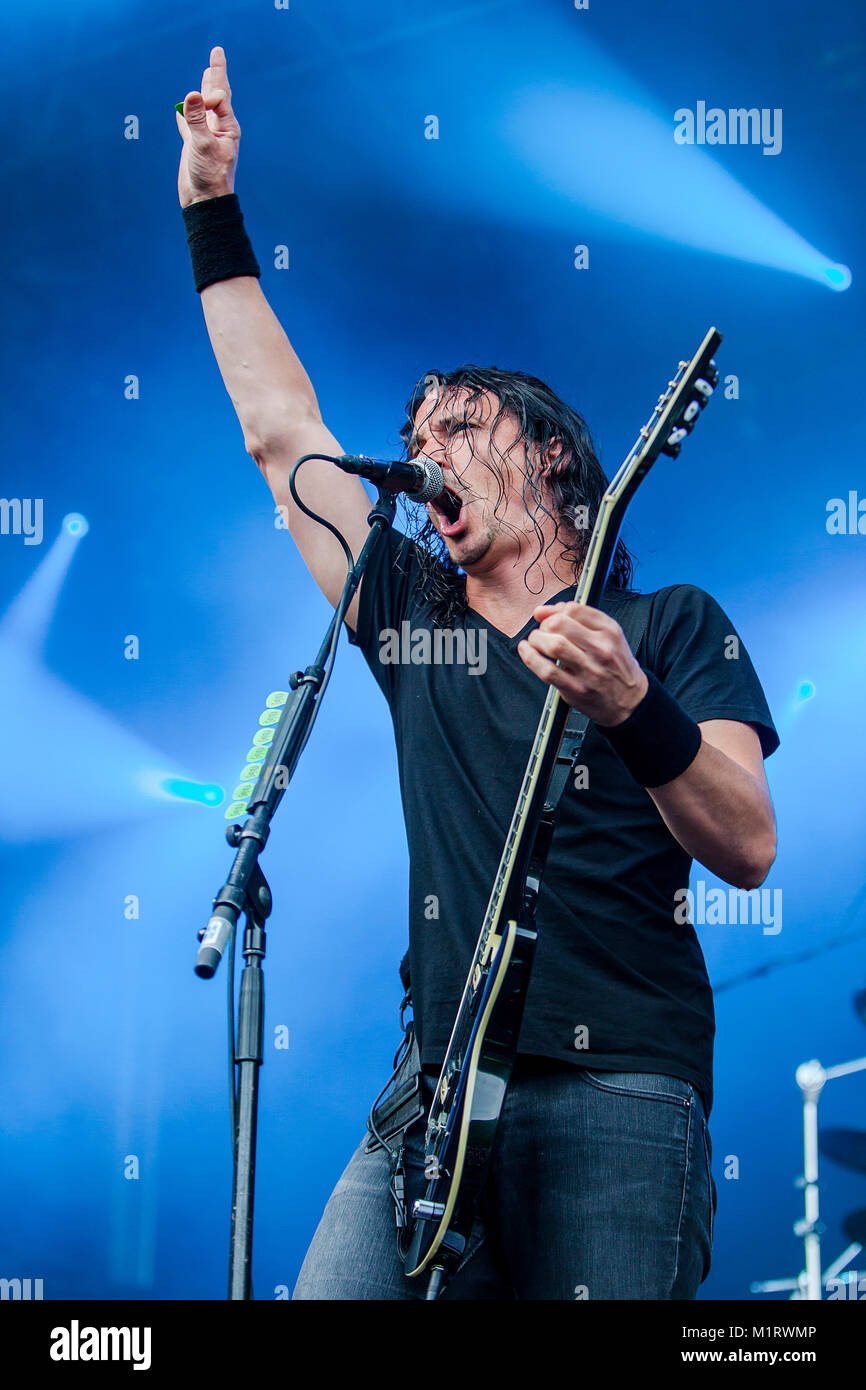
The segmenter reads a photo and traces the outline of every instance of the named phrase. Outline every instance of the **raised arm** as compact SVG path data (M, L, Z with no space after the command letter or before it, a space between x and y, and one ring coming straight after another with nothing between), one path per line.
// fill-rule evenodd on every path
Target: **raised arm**
M288 490L288 476L295 461L305 453L341 454L344 450L324 424L312 383L253 275L240 275L205 286L200 296L209 337L224 382L241 425L245 447L261 471L312 576L330 602L336 605L345 579L346 559L336 539L324 528L307 517L294 505ZM188 92L176 122L183 140L178 179L180 207L232 194L241 131L232 109L224 50L214 46L199 91ZM310 459L299 471L295 482L305 503L340 529L356 558L366 538L370 500L359 479L343 474L330 464ZM346 616L350 628L356 624L357 593Z

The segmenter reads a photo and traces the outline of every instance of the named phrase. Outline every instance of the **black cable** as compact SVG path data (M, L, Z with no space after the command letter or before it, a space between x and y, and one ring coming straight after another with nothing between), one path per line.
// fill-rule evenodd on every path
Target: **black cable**
M227 1014L230 1114L233 1167L237 1161L237 1103L235 1045L235 1009L234 990L236 922L232 923L229 939L229 949L227 967Z
M400 1141L398 1148L392 1149L379 1130L373 1117L376 1108L395 1079L412 1045L409 1027L415 1027L405 1023L405 1012L411 1001L408 989L400 1005L400 1020L403 1036L393 1059L393 1072L373 1101L368 1118L368 1126L380 1145L390 1156L389 1190L395 1205L397 1217L397 1247L400 1260L405 1262L407 1252L404 1246L404 1235L408 1230L409 1224L405 1201L405 1169L402 1165L402 1158L405 1145L405 1134L411 1123L399 1131ZM400 1174L403 1178L403 1195L397 1191L397 1179Z
M372 1103L368 1119L371 1131L383 1148L393 1153L376 1126L373 1117L373 1113L395 1079L398 1073L403 1060L403 1054L408 1051L410 1044L409 1033L405 1032L394 1058L392 1073Z
M337 607L333 637L324 668L324 675L315 699L315 707L303 740L295 755L294 761L296 765L309 739L321 705L321 698L326 690L332 674L340 634L345 614L351 600L344 586L340 601ZM295 482L295 474L303 463L312 459L318 459L336 464L336 459L332 456L314 453L301 456L294 464L289 476L289 489L292 497L299 509L306 515L323 526L334 535L342 547L347 561L347 579L354 566L355 561L350 548L341 532L325 518L320 516L305 505L298 494Z
M389 1190L399 1216L397 1238L398 1250L401 1260L406 1260L400 1233L408 1225L405 1203L396 1186L396 1179L400 1169L403 1147L403 1137L401 1132L399 1147L393 1150L380 1133L373 1117L374 1111L396 1078L405 1056L411 1045L410 1035L406 1030L395 1054L392 1073L372 1103L368 1119L368 1127L381 1146L390 1156Z
M300 466L305 462L313 459L317 459L337 465L337 458L316 453L302 455L294 464L289 476L289 490L296 504L302 512L322 525L334 535L341 545L346 556L349 570L354 566L354 560L351 551L345 539L336 527L326 519L311 511L302 501L297 492L295 484L295 475Z

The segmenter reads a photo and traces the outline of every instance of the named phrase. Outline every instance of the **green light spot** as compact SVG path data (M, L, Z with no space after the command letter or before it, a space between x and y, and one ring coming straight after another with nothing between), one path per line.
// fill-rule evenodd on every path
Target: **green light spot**
M278 708L285 704L288 697L288 692L280 691L270 693L266 700L266 707L269 709Z
M275 730L271 728L264 728L257 731L254 737L253 742L254 746L267 746L273 741Z
M268 751L267 747L257 746L253 746L248 752L246 756L248 762L253 763L262 762L266 759Z
M281 711L277 709L266 709L261 715L259 721L260 725L266 726L271 725L276 725L279 721L281 717Z
M247 802L242 800L235 800L230 804L225 813L225 819L233 819L246 813Z

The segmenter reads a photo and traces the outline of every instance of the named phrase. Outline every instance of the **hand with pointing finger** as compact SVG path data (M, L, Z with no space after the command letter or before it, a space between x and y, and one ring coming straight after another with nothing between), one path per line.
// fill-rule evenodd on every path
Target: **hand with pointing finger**
M231 107L231 91L228 80L224 49L216 45L210 52L210 65L203 73L201 91L191 91L185 97L182 115L176 111L177 126L183 140L178 179L178 192L181 208L203 200L232 193L239 146L240 128Z

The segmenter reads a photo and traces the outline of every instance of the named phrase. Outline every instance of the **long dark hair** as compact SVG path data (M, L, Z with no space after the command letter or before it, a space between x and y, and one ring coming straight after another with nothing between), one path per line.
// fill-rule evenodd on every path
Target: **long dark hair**
M541 556L557 541L564 545L564 553L575 565L575 580L584 558L607 480L596 456L590 433L582 417L540 379L522 372L466 364L448 372L430 371L420 379L406 407L406 420L400 432L407 458L417 414L429 392L434 392L430 413L446 396L464 387L468 393L461 401L461 414L489 390L500 404L495 416L482 426L492 434L506 414L516 419L523 448L523 503L535 526L538 549L523 579L529 589L529 575ZM447 626L466 608L465 577L451 560L444 542L422 508L407 507L407 531L418 546L421 590L434 609L436 622ZM621 539L616 547L608 581L612 588L631 591L634 561ZM497 480L499 492L494 508L494 516L506 495L509 472L506 457L499 455L504 472L494 463L483 460ZM556 530L547 547L537 517L554 515ZM558 439L564 447L551 465L547 449ZM549 511L540 482L548 485L555 510ZM458 427L448 426L449 438ZM494 442L489 453L495 458Z

